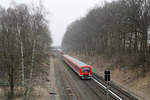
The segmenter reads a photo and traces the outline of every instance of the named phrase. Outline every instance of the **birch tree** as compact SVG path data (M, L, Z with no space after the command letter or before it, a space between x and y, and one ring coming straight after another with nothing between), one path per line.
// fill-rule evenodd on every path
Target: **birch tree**
M0 62L2 65L0 68L4 70L3 73L8 75L8 80L7 77L5 77L8 81L10 85L10 93L12 97L14 94L14 87L16 83L18 84L22 84L22 90L23 98L26 89L24 89L30 85L31 87L33 82L33 80L32 82L33 77L38 77L41 72L45 69L42 67L45 60L49 60L47 58L48 54L47 53L52 42L50 35L50 32L48 28L48 24L46 18L45 20L45 16L41 10L39 10L40 7L33 8L36 10L33 10L26 5L24 4L19 4L21 5L16 5L13 7L7 9L1 8L0 11L1 12L0 19L0 37L1 35L0 42L0 52L1 56L0 58ZM30 82L27 81L29 80Z

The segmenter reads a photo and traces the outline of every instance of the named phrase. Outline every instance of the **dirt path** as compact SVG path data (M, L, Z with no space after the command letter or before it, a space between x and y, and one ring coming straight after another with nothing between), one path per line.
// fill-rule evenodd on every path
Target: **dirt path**
M0 100L6 100L6 97L4 95L4 91L0 86Z
M54 64L54 60L56 59L52 58L50 60L51 63L50 68L50 72L49 76L50 80L50 88L49 92L50 96L50 100L60 100L59 97L59 93L57 89L56 82L55 73Z
M46 80L42 81L42 79L39 79L37 84L33 86L30 96L30 99L28 100L60 100L59 98L59 94L57 90L56 83L55 75L54 64L54 58L50 58L49 62L50 60L49 76L45 76L48 78Z

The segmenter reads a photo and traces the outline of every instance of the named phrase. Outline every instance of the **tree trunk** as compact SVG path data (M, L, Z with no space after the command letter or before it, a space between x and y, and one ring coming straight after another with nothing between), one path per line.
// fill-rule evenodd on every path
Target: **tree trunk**
M30 75L30 81L32 84L32 77L33 73L32 75L33 71L34 61L34 57L35 53L33 52L35 52L35 48L36 40L34 40L33 43L32 56L31 62L32 60L31 64Z
M15 96L14 95L14 69L15 68L11 67L10 78L10 85L11 97Z
M23 99L25 95L24 86L24 55L23 46L23 42L21 40L21 60L22 72L22 91Z

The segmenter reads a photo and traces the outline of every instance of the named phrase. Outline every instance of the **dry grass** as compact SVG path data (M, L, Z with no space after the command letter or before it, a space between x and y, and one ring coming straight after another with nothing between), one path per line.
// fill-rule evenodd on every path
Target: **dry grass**
M6 87L1 87L0 90L0 100L6 100L7 100L9 91L9 87L5 86ZM13 100L23 100L21 99L21 95L22 91L21 93L21 87L15 87L14 90L14 95L16 95L12 98L10 99ZM3 99L1 99L1 98L2 98Z
M5 96L4 89L0 88L0 97Z
M39 86L34 86L30 95L30 99L28 100L49 100L49 96L47 88L46 88Z
M150 100L150 77L149 79L150 73L148 73L147 72L146 77L142 78L142 77L138 79L135 80L129 84L128 83L128 87L132 90L137 94L143 97L144 98L146 98L146 100Z

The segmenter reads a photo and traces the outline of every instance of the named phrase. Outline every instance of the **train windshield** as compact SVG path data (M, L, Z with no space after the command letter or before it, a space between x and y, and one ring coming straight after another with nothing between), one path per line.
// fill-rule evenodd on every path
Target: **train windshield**
M82 72L90 72L90 68L84 67L83 69L82 67Z

